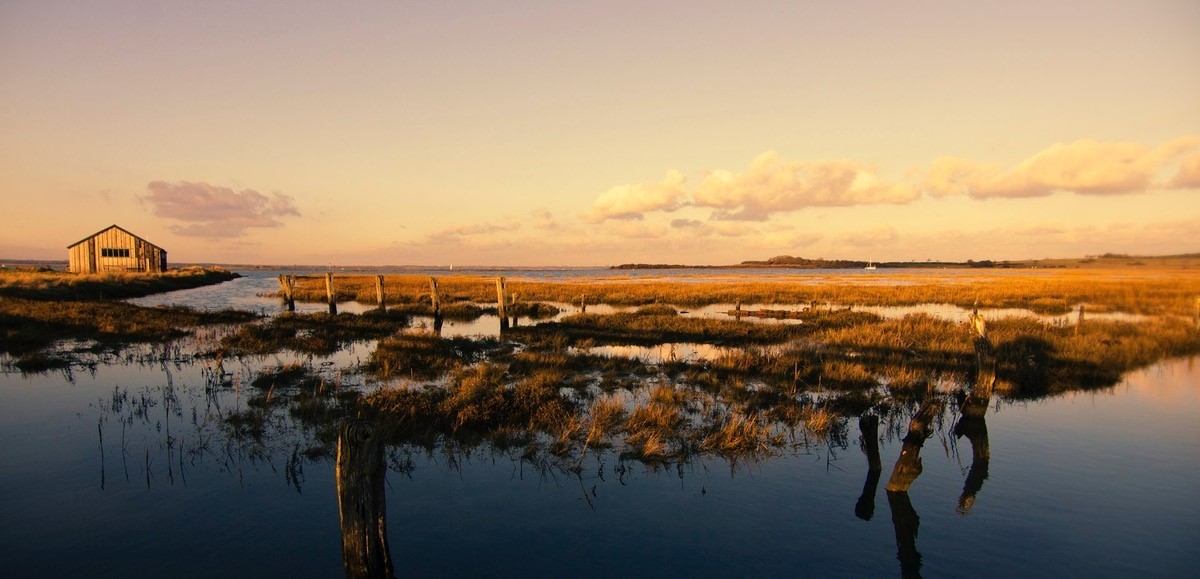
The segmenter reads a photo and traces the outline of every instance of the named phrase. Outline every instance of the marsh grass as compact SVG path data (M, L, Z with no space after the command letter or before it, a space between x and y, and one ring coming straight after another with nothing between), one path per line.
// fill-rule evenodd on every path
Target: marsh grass
M578 303L581 295L587 295L587 303L620 306L663 304L679 307L695 307L716 304L749 303L789 305L834 303L879 306L910 306L931 303L949 303L965 308L1024 308L1047 314L1064 314L1083 303L1107 311L1154 315L1192 316L1196 297L1200 295L1200 269L1099 270L1090 269L1001 272L951 270L944 274L889 272L886 277L842 274L755 276L751 282L744 275L689 276L681 273L669 280L622 276L593 280L545 281L514 277L508 279L509 292L531 302ZM438 276L441 291L452 301L495 303L494 277L455 274ZM388 303L429 303L428 275L385 275ZM356 299L367 304L376 301L373 276L338 276L338 299ZM325 300L324 277L301 277L297 286L297 298L315 301Z
M494 340L474 340L467 338L443 338L438 336L419 334L401 334L382 340L370 355L366 367L378 379L406 378L417 380L435 379L474 363L487 353L496 352L500 349L500 343Z
M122 299L145 296L156 293L211 285L241 277L240 275L220 268L205 268L193 267L180 270L171 270L161 273L111 272L92 274L77 274L59 271L16 269L0 269L0 296L41 300L77 300Z
M254 324L245 324L220 340L219 352L224 355L266 355L284 350L315 355L331 355L351 343L386 337L408 327L410 319L400 312L372 310L361 314L330 315L325 313L303 314L288 313Z
M99 349L117 349L129 343L163 342L189 335L194 327L207 325L245 323L256 318L255 314L231 310L207 312L178 307L159 307L147 308L116 301L55 301L0 297L0 352L29 356L62 340L93 340Z

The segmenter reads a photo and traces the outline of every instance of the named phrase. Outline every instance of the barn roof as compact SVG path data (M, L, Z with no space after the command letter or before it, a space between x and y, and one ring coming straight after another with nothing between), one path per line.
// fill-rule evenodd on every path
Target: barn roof
M113 224L98 231L66 247L69 249L76 246L108 230L115 228L135 238L136 239L160 249L162 248L115 224Z

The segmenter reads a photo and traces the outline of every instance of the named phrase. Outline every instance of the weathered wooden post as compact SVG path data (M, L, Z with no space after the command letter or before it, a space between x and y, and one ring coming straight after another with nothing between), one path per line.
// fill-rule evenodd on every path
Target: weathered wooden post
M510 311L512 315L512 322L511 324L513 328L518 327L519 313L518 306L519 294L513 294L510 298Z
M1085 306L1081 303L1078 310L1078 314L1074 330L1074 334L1078 337L1082 325L1084 320L1084 316Z
M337 315L336 295L332 273L326 273L326 288L329 311L330 315Z
M860 431L863 443L863 450L867 457L868 465L867 477L864 483L863 490L855 506L855 513L858 518L869 521L873 516L875 509L875 499L882 469L878 440L878 432L879 418L874 415L864 415L859 418Z
M349 419L339 423L336 465L336 482L344 567L347 579L394 578L386 530L383 443L376 428L365 420Z
M295 281L294 276L288 275L279 275L278 280L280 285L283 304L287 306L288 311L295 311L294 290Z
M742 314L742 304L740 299L737 299L735 306L735 320L740 321Z
M1200 329L1200 297L1196 297L1195 301L1194 316L1194 321L1197 328Z
M586 313L587 309L586 294L581 294L580 299L580 305L581 313Z
M440 317L441 297L437 279L433 277L429 278L431 293L431 306L435 319Z
M376 283L377 303L380 310L386 310L385 298L384 277L383 275L376 275Z
M941 399L929 393L911 420L909 431L903 439L902 452L896 463L885 489L891 492L907 492L911 485L919 476L922 471L920 452L926 439L932 435L931 423L940 413L943 407Z
M508 322L506 304L506 294L505 277L498 277L496 281L497 294L498 314L502 330L506 330L508 327Z

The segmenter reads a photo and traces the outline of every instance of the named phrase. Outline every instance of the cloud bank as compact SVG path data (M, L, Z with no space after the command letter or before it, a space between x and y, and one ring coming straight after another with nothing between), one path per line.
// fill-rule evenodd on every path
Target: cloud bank
M918 177L895 181L883 177L873 166L851 160L788 161L772 150L755 157L746 171L715 170L708 172L690 192L685 188L686 178L679 170L671 170L661 182L615 186L597 197L585 219L589 224L611 220L639 220L651 212L674 212L685 207L711 208L710 221L767 221L774 215L814 208L911 203L923 197L968 196L976 199L1045 197L1059 192L1086 195L1131 195L1154 190L1200 188L1200 136L1184 136L1152 148L1138 143L1080 140L1068 144L1056 143L1009 168L955 157L939 157L923 169L911 172ZM698 228L695 219L676 219L670 224L677 229Z
M231 188L214 186L207 183L182 181L177 182L153 181L148 184L148 194L138 199L149 206L153 214L160 217L187 222L187 225L171 225L170 230L178 235L217 238L235 238L244 235L247 229L282 227L281 217L300 216L291 196L276 192L268 196L250 189L235 191Z
M1183 137L1153 148L1135 143L1109 142L1081 140L1068 144L1057 143L1006 170L994 165L981 164L959 158L943 157L932 162L924 177L922 188L933 196L964 194L974 198L1018 198L1047 196L1060 191L1084 195L1120 195L1140 193L1154 189L1195 187L1200 180L1200 170L1192 166L1200 163L1194 155L1185 160L1174 178L1164 178L1174 163L1183 155L1200 147L1200 137Z

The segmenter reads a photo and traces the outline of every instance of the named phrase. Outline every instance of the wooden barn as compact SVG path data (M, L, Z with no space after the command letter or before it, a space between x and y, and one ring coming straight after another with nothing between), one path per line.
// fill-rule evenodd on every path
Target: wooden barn
M167 251L114 224L69 246L69 271L76 273L97 273L109 271L159 272L167 271Z

